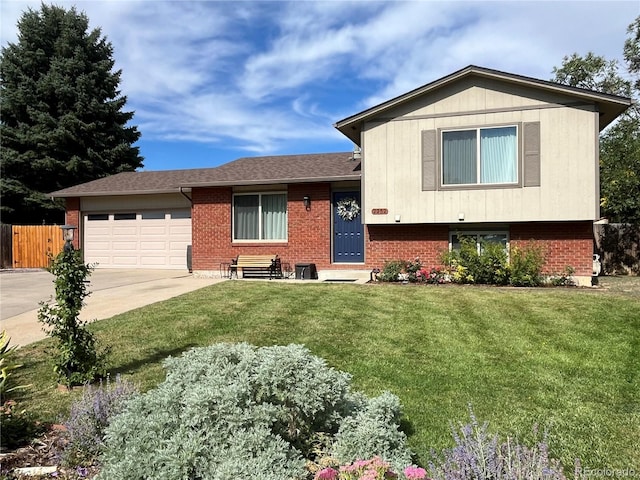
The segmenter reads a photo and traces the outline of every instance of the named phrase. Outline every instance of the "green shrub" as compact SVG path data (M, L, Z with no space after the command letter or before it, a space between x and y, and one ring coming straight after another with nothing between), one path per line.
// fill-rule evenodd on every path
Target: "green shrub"
M400 280L400 275L403 271L405 267L405 262L397 260L385 262L382 271L378 275L378 280L385 282L396 282Z
M13 346L9 347L10 339L5 330L0 331L0 405L4 404L7 400L7 394L17 390L28 388L30 385L12 385L10 379L13 375L13 371L23 366L11 361L12 352L13 353L17 347Z
M511 248L510 255L510 278L509 283L513 286L533 287L540 286L543 282L542 268L545 262L545 252L543 248L534 242L529 242L522 248L516 246Z
M11 340L3 329L0 333L0 451L11 449L24 445L30 441L41 429L27 412L18 408L18 403L10 399L10 393L27 388L31 385L14 385L12 376L13 371L23 366L12 361L12 354L17 347L9 345Z
M210 347L192 349L179 357L165 360L167 379L156 388L129 401L123 412L112 420L106 432L106 446L102 460L103 468L99 478L113 480L160 479L167 480L187 478L210 479L230 479L255 478L279 480L306 477L305 458L313 461L318 439L327 438L328 447L346 419L357 416L363 410L376 411L377 402L350 390L350 375L327 366L325 362L300 345L279 346L258 348L247 344L218 344ZM398 436L397 426L390 419L384 432L379 415L368 414L373 418L382 445L398 445L398 450L406 451L404 443L396 440Z
M106 373L106 349L99 350L95 336L86 327L86 322L79 320L79 316L84 300L89 294L86 280L90 275L93 267L83 263L80 251L65 249L55 257L49 270L55 277L55 303L40 302L41 307L38 312L38 321L44 324L48 335L57 340L57 354L54 359L54 371L60 384L70 387L92 382Z
M443 253L442 262L450 266L452 271L451 276L452 281L459 283L489 284L504 285L509 282L509 273L508 256L502 244L493 242L482 242L479 253L475 237L464 236L460 235L460 249Z
M575 286L576 284L573 278L575 272L574 268L570 266L566 266L564 270L559 274L551 275L548 280L551 285L556 286Z
M542 271L546 255L543 247L531 241L522 247L515 246L510 249L510 254L508 255L503 245L495 242L481 242L479 252L475 237L460 236L460 249L443 253L441 258L443 263L449 266L449 279L456 283L468 283L533 287L542 285L544 279Z

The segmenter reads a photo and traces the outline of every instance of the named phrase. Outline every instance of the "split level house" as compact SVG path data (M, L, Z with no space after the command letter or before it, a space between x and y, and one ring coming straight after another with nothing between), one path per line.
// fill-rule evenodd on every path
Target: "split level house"
M593 222L599 218L599 133L631 104L630 99L479 67L470 66L338 122L334 126L356 145L353 152L242 158L215 168L122 173L54 192L51 196L66 198L66 223L77 226L76 247L83 249L86 262L97 263L97 268L187 268L187 262L196 275L220 275L220 266L239 255L277 254L284 265L314 264L321 278L342 277L346 271L367 273L389 261L419 258L425 267L439 265L442 252L456 247L462 234L480 241L499 241L508 249L534 240L547 251L546 273L560 272L571 265L579 282L589 284L592 274Z

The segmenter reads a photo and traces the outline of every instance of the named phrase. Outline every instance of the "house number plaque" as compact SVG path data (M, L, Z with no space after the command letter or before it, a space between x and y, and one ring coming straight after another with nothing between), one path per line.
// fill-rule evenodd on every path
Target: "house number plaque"
M388 209L384 208L380 208L376 209L372 209L371 213L374 215L384 215L388 214Z

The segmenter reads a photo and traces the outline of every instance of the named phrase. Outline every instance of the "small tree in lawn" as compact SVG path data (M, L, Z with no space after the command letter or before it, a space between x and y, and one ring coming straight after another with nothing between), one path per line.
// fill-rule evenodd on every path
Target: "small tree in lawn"
M87 322L78 320L84 300L88 295L86 280L94 268L83 263L80 252L75 250L68 244L61 253L56 256L49 270L55 275L55 304L42 303L38 315L39 321L45 325L44 329L50 337L58 340L58 351L55 358L54 369L59 383L68 387L89 383L104 375L106 351L98 351L96 338L86 327Z

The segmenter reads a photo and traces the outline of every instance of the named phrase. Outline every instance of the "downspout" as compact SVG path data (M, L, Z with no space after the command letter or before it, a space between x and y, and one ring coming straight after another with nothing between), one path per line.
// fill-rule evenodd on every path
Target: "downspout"
M192 260L192 248L193 248L192 244L187 246L187 266L189 273L193 273ZM191 216L193 216L193 204L192 197L189 197L183 190L184 187L179 187L179 193L183 196L190 202L191 208ZM193 236L193 221L192 223L192 238Z
M193 203L192 198L187 195L183 190L184 187L179 187L179 191L181 195L183 195L190 203L192 207L193 205Z

